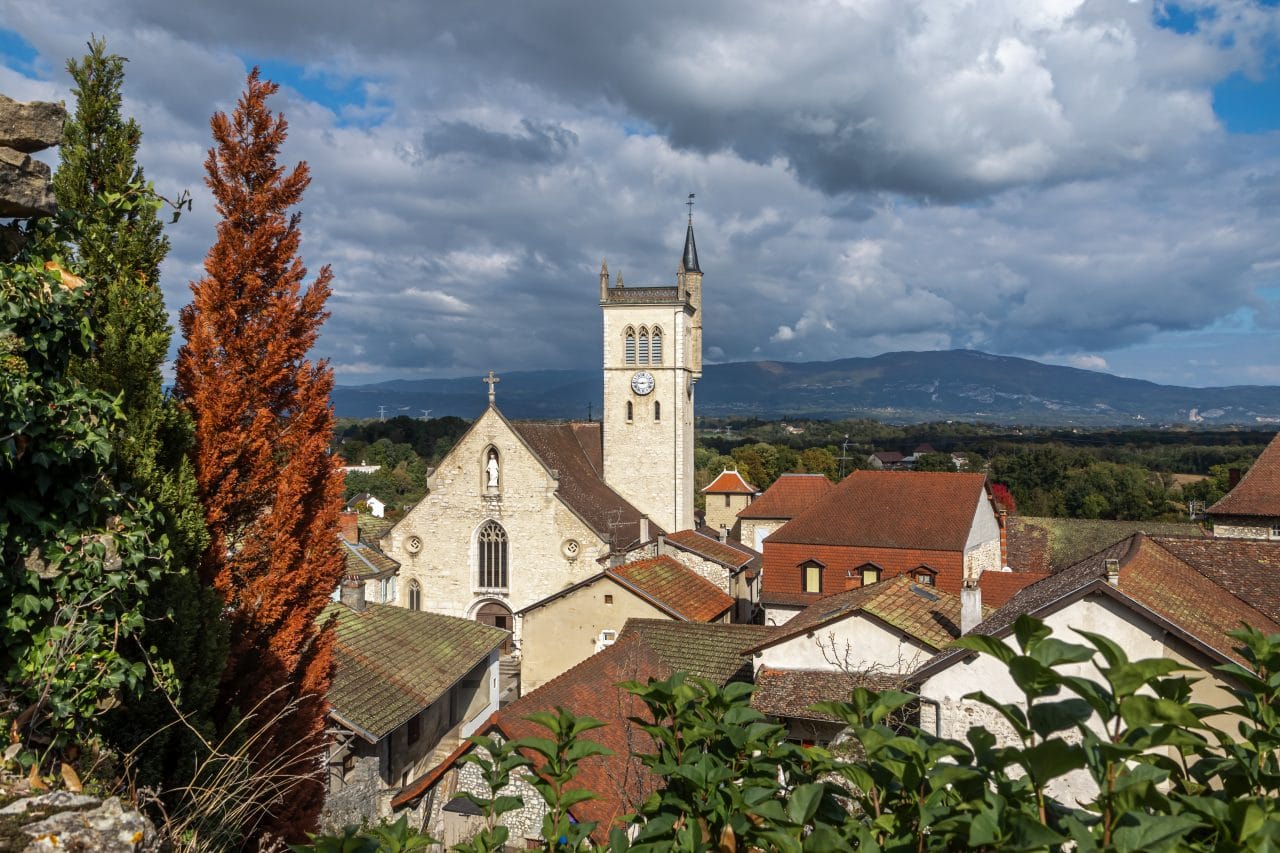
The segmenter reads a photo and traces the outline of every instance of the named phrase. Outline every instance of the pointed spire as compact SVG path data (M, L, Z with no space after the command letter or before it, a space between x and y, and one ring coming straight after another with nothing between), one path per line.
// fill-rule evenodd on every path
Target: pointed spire
M623 280L623 275L620 269L617 275L617 282L616 287L620 288L624 287Z
M600 285L600 297L602 301L607 300L607 293L609 285L609 273L606 260L602 260L599 283Z
M690 193L686 203L689 208L687 232L681 264L683 271L701 273L698 260L692 220L692 213L694 194Z

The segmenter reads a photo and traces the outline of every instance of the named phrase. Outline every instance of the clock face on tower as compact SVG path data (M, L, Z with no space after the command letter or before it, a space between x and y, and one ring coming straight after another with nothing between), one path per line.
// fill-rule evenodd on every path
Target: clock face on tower
M653 375L647 371L641 371L634 374L631 380L631 386L633 391L637 394L642 395L646 395L652 392L655 386L655 381Z

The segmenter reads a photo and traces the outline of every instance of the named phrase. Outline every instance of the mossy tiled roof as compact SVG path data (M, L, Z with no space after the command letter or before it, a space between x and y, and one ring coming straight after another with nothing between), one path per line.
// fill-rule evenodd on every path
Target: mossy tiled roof
M327 697L333 710L341 720L360 729L360 734L376 742L442 697L507 638L507 632L469 620L388 605L370 604L360 613L338 603L331 603L322 613L321 622L335 617L335 675Z
M1178 522L1128 521L1040 517L1009 516L1007 529L1008 563L1015 572L1053 573L1075 565L1090 556L1137 533L1165 536L1206 536L1198 524Z
M639 591L668 610L689 621L708 622L721 616L735 603L733 599L716 586L669 556L664 555L608 569L607 573Z

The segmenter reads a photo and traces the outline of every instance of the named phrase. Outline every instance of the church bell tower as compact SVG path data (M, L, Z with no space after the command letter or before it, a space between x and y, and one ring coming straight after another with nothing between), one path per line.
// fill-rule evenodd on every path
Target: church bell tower
M694 236L691 194L690 215L675 285L630 287L624 284L621 270L613 283L606 263L600 270L600 301L603 317L603 458L605 482L668 533L694 527L694 387L702 372L702 278Z

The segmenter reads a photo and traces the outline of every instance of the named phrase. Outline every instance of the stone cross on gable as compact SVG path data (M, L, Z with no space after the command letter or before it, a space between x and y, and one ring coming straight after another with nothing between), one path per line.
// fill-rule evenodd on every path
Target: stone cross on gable
M481 379L489 386L488 393L489 404L492 405L495 403L495 385L501 381L492 370L489 370L487 376Z

